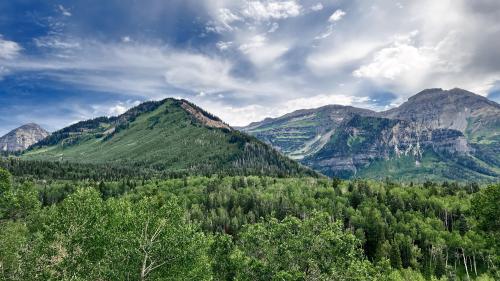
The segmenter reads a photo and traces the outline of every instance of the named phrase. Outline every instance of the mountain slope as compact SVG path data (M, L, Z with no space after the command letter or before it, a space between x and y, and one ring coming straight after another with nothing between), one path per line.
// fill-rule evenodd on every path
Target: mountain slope
M103 117L78 123L58 131L32 147L21 158L28 159L100 164L108 163L152 167L159 170L199 172L203 173L224 172L236 174L275 174L279 175L300 174L314 174L312 171L285 157L267 145L254 138L234 130L220 120L185 100L167 99L159 102L147 102L136 107L117 117Z
M41 140L49 135L49 133L38 125L33 123L29 123L13 130L8 133L0 138L0 150L4 152L18 152L26 149L30 146Z
M500 178L500 105L465 90L457 89L446 91L439 89L429 89L419 93L398 107L384 112L363 112L359 114L350 114L353 110L343 114L338 123L333 125L325 122L325 126L314 124L304 130L295 126L293 133L299 135L305 132L329 132L327 139L301 160L302 163L329 176L382 178L389 177L409 180L442 179L483 180L490 181ZM278 148L287 147L287 142L274 133L285 129L288 123L284 122L275 126L271 130L260 130L268 125L270 120L255 124L242 129L275 146L278 142ZM305 146L307 141L293 140L293 144L298 147ZM324 108L308 110L309 115L315 116ZM284 116L273 120L293 120ZM282 150L292 156L290 151Z
M268 143L294 159L301 159L318 151L329 139L335 130L345 119L349 119L356 115L369 116L373 116L377 113L369 110L356 108L348 106L334 105L330 105L315 109L299 110L278 118L269 118L261 122L255 122L241 129Z
M460 131L449 129L424 129L414 122L376 117L366 117L356 116L347 122L341 125L331 139L323 148L313 155L304 159L303 163L327 175L347 178L355 176L382 179L387 177L408 180L431 179L444 179L492 180L499 175L496 169L475 159L473 155L473 149L468 143L466 138Z
M462 89L455 88L450 90L434 89L425 90L409 98L408 101L393 109L381 113L381 117L411 121L419 123L422 126L433 129L438 128L459 130L464 133L469 130L474 135L478 130L483 129L487 126L498 126L499 122L498 117L500 113L500 105L483 97ZM483 121L488 121L487 124Z

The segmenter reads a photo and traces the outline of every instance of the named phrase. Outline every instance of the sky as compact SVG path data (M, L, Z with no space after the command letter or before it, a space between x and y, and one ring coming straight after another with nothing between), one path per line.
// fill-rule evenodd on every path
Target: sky
M383 111L402 103L409 97L426 88L463 88L500 102L500 0L417 0L413 1L309 0L29 0L0 1L0 136L25 123L36 122L51 132L78 121L96 117L117 115L144 101L172 97L188 99L234 126L240 126L269 117L275 117L302 108L313 108L328 104L349 105Z

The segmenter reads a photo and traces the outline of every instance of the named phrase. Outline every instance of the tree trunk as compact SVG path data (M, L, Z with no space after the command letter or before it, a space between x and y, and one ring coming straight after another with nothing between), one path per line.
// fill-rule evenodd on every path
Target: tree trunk
M462 247L462 255L463 259L466 272L467 278L469 280L470 280L470 276L469 275L467 263L464 250Z
M446 228L447 231L448 229L448 212L445 207L444 212L444 224Z
M454 263L454 269L456 273L456 268L457 258L458 258L456 254L455 256Z
M147 265L148 255L149 254L145 253L142 265L140 279L142 281L144 281L146 278L147 272L146 274L147 269Z
M473 259L472 257L473 261L475 275L477 278L477 268L476 264L475 253L473 253Z

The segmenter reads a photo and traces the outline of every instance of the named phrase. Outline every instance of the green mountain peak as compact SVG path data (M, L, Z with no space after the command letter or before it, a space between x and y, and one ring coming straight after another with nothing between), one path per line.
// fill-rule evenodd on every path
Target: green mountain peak
M56 132L33 146L20 157L26 160L61 161L96 164L118 164L152 168L157 170L182 171L198 173L263 174L288 175L301 174L315 175L315 173L282 155L274 149L255 138L235 130L218 118L186 100L168 99L160 101L152 101L141 104L116 117L102 117L77 123Z

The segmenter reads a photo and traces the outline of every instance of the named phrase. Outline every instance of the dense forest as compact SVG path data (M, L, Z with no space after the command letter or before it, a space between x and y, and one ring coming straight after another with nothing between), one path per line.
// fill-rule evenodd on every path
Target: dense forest
M281 178L258 176L179 176L165 179L79 180L35 180L24 177L14 177L0 168L0 280L500 280L500 185L480 186L476 184L437 183L429 182L421 184L355 180L351 181L331 180L323 178Z

